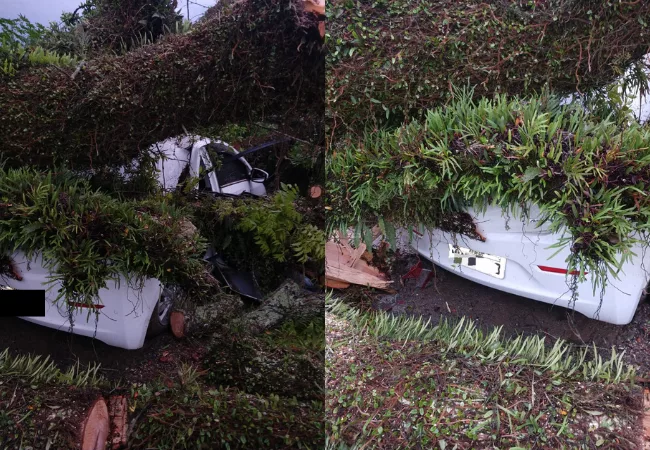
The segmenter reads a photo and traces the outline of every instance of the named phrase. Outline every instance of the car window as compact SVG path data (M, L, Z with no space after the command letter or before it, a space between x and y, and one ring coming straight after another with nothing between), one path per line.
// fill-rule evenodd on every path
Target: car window
M249 178L248 170L245 164L239 159L234 159L231 155L222 153L220 154L221 160L221 167L216 172L218 182L221 187L234 183L250 179Z

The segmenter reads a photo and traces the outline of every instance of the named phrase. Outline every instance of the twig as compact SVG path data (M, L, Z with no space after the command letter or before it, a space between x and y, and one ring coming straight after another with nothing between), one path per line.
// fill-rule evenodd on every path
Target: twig
M126 432L126 440L128 443L130 436L135 428L135 426L138 421L144 413L145 412L149 409L152 403L151 399L131 421L128 426L128 428Z
M259 123L255 123L256 126L269 130L293 139L299 142L305 143L306 144L315 146L320 148L324 147L322 145L307 141L296 137L291 135L260 124Z

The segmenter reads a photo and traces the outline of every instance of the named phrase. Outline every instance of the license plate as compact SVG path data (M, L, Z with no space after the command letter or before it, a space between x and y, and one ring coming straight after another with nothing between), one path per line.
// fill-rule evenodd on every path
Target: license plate
M476 251L470 249L449 244L449 257L454 263L502 280L505 274L506 259L502 257L488 254Z

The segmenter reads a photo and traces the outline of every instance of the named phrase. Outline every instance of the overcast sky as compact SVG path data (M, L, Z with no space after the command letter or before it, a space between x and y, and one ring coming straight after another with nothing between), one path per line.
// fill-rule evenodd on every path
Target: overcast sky
M52 21L58 22L62 12L73 12L84 0L0 0L0 17L10 19L17 18L19 14L24 14L31 22L38 22L46 25ZM203 14L207 7L214 5L217 0L191 0L189 3L189 15L192 20L196 20ZM182 11L183 17L187 15L187 0L178 0L178 4Z

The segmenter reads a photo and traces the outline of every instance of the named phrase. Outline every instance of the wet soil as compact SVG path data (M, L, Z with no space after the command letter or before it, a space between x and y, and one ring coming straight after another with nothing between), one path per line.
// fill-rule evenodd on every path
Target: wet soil
M469 281L439 267L435 266L435 277L422 289L426 274L424 270L418 280L409 279L400 284L400 279L418 260L414 254L397 255L392 267L391 274L397 294L374 294L371 306L398 314L419 315L437 322L441 316L456 317L467 316L483 326L502 326L505 334L535 334L547 336L550 343L560 338L581 345L595 345L607 352L614 346L617 352L625 351L625 360L638 368L638 377L650 378L650 303L647 299L642 301L632 322L624 327L591 319L579 313L560 307L513 295ZM433 268L431 264L423 261L425 270Z
M179 364L183 362L194 363L201 361L205 353L200 341L190 339L176 340L169 332L146 340L142 348L135 350L127 350L107 345L100 341L89 337L74 335L62 330L56 330L41 326L14 317L0 317L0 350L8 348L12 355L37 354L50 357L60 368L65 369L80 362L81 366L95 363L102 364L99 373L111 381L125 380L131 383L140 383L155 379L168 372L176 372Z

